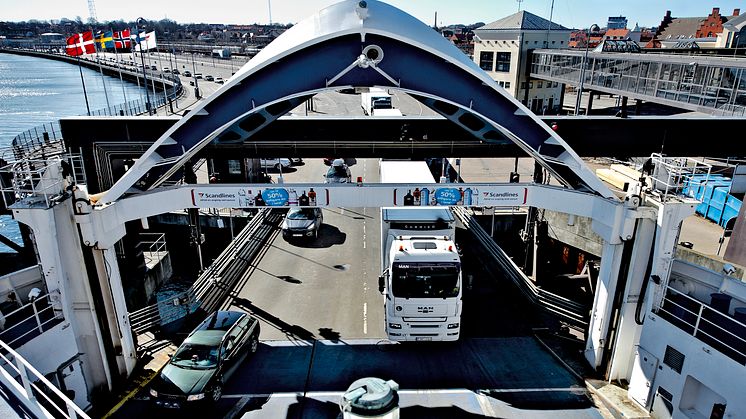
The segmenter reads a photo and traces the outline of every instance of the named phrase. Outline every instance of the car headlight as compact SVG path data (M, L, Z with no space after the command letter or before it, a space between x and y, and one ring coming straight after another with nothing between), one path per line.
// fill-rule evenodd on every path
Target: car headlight
M401 324L394 323L390 323L388 324L391 329L400 329L402 328Z
M205 396L205 394L204 393L201 393L197 394L190 395L187 397L187 401L195 401L203 399Z
M313 230L315 226L316 225L312 224L310 225L305 229L309 230Z
M450 323L452 324L448 324L447 327L449 329L455 329L459 327L459 323Z
M149 391L149 394L153 397L158 397L158 392L155 390L151 388Z

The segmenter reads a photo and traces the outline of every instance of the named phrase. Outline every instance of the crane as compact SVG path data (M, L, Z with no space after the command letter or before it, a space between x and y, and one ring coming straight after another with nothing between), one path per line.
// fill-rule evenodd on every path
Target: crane
M97 18L96 13L95 4L94 0L88 0L89 17L92 22L97 22Z

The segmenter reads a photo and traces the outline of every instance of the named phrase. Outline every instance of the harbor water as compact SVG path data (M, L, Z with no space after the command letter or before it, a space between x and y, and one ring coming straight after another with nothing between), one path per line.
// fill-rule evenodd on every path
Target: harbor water
M0 53L0 151L10 146L14 137L20 133L46 123L52 122L64 117L87 114L86 104L79 70L76 65L54 60ZM128 101L141 98L144 93L135 83L120 81L118 77L102 76L94 70L82 68L89 105L91 111L107 107L106 95L108 93L108 102L112 106ZM22 244L17 224L10 216L2 215L0 219L0 233L17 243ZM13 251L0 243L0 253ZM104 82L106 86L106 94L104 89Z

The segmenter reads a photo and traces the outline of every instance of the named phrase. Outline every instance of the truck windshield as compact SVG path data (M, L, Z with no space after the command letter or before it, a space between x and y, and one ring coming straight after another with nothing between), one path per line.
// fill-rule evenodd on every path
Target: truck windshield
M390 97L375 97L377 98L373 98L372 104L372 108L375 109L388 109L392 108L392 102Z
M445 263L441 264L427 263L395 263L392 269L392 292L395 297L404 298L452 298L459 295L459 279L460 265L456 263Z

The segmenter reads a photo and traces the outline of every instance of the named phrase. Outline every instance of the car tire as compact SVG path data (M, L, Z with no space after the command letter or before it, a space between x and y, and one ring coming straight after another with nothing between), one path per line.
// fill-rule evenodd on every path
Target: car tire
M218 383L213 386L211 393L212 400L215 402L218 402L222 396L222 385Z
M258 338L257 334L253 334L249 339L248 348L249 353L253 355L257 352L258 348Z

